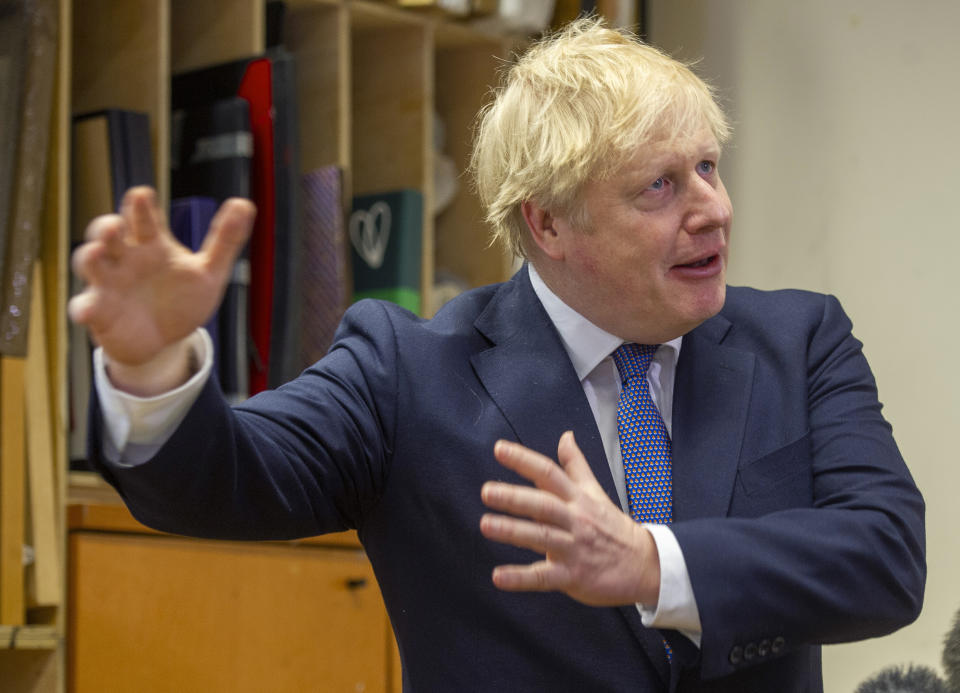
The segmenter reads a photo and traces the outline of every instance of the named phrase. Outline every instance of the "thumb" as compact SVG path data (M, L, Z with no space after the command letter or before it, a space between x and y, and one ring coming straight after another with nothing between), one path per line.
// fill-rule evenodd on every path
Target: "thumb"
M571 479L578 484L588 484L599 485L585 457L576 442L572 431L566 431L561 437L558 444L558 461Z
M256 207L251 201L241 198L230 198L221 205L211 222L210 228L199 251L204 256L209 267L220 276L230 276L235 261L250 236L256 214Z

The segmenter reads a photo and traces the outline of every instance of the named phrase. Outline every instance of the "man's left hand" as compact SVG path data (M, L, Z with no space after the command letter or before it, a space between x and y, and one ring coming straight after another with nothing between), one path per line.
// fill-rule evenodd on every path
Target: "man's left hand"
M481 492L482 501L492 509L509 515L485 513L480 522L481 532L491 540L533 550L544 555L544 559L527 565L504 565L494 568L493 581L498 588L508 591L561 591L588 605L605 606L638 603L654 607L658 601L660 577L659 558L652 534L612 503L595 478L572 433L567 431L558 443L559 466L551 459L519 444L501 440L494 445L494 455L500 464L532 482L536 488L492 481L485 483Z

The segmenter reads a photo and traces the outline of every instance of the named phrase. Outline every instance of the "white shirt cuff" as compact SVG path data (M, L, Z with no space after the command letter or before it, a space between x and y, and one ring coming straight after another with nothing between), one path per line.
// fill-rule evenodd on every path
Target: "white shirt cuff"
M212 370L213 360L213 346L209 335L202 327L187 337L201 366L199 370L184 384L166 393L151 397L139 397L120 391L113 386L106 372L102 347L94 351L94 380L100 402L104 431L104 454L108 462L121 466L133 466L147 461L169 439L201 392Z
M701 639L702 628L694 594L683 554L674 534L668 525L646 523L642 525L651 532L659 553L661 582L658 603L654 609L637 604L645 627L654 627L678 630L699 647Z

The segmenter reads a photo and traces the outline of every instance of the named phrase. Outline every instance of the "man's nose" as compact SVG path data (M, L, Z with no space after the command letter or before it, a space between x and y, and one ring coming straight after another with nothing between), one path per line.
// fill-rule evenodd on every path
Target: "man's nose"
M714 181L706 180L698 176L688 188L689 199L685 222L684 226L689 233L700 233L728 227L732 217L732 207L728 196L723 185L718 178Z

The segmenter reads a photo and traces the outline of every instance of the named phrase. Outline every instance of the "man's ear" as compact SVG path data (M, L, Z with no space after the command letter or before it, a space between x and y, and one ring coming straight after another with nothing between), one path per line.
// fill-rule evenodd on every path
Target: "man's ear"
M521 203L521 209L532 239L539 249L551 259L560 261L564 256L562 240L557 224L559 220L548 211L530 199Z

